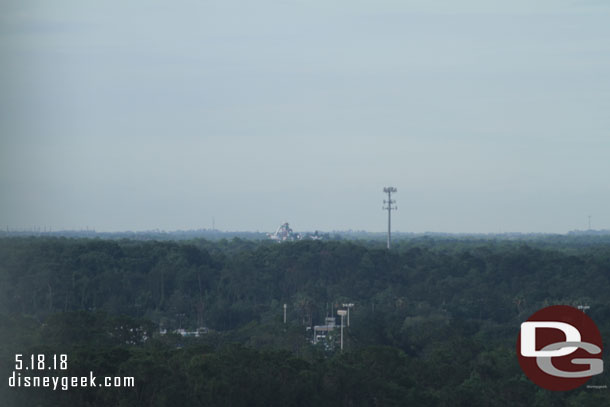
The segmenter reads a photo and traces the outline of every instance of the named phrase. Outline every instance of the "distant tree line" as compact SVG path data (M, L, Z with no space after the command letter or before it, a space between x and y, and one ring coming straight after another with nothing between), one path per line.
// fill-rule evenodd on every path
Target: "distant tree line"
M146 241L23 237L0 239L0 340L5 345L0 355L1 366L10 367L15 352L68 350L74 357L72 368L131 373L139 386L136 390L72 391L48 396L48 392L5 389L0 394L15 405L176 405L372 405L565 406L610 404L609 392L581 389L563 394L539 389L522 375L516 360L515 343L520 323L538 309L550 304L587 305L604 338L610 338L610 245L596 241L533 241L422 238L397 241L392 251L386 251L378 241L305 241L278 244L266 241L234 240ZM346 353L310 344L308 326L320 324L344 302L353 302L350 327L345 332ZM202 338L185 338L171 334L172 329L202 327L212 330ZM282 304L288 304L288 324L282 324ZM169 329L169 335L159 335L159 328Z

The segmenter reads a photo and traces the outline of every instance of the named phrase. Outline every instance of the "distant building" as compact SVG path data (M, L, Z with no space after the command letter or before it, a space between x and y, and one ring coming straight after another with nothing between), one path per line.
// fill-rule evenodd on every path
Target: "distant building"
M332 331L336 328L336 321L334 317L325 317L325 325L318 325L314 326L314 331L312 343L317 344L318 342L326 340L327 334Z
M201 327L194 331L188 331L182 328L174 330L173 333L176 334L180 335L183 337L199 337L205 334L209 333L209 331L207 327ZM166 329L160 329L160 335L164 335L168 333Z
M289 241L306 240L320 240L329 239L329 234L323 234L317 230L313 233L309 232L303 233L297 233L292 230L287 222L279 226L275 233L268 233L267 236L272 240L279 242Z
M301 235L297 233L293 232L293 230L289 226L287 222L278 227L275 233L272 234L268 234L269 238L273 240L281 242L286 241L295 241L301 239Z

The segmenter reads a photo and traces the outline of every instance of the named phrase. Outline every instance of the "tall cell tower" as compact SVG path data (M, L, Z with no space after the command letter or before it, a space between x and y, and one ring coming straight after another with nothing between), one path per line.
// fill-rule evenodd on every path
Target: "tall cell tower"
M388 199L383 201L386 206L383 207L383 210L388 210L388 223L387 246L388 251L391 246L391 210L397 210L397 206L392 206L397 202L391 199L391 194L397 192L397 189L393 187L384 187L383 192L388 194Z

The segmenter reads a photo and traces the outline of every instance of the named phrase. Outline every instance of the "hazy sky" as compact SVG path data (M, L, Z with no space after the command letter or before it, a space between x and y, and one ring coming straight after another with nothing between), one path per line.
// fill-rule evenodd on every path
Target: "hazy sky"
M94 228L99 231L210 228L214 217L217 229L270 231L286 220L296 230L385 230L386 215L382 210L383 186L397 186L398 211L393 217L395 229L406 232L560 232L586 228L589 214L595 229L610 228L610 2L586 0L434 1L427 0L163 1L4 1L0 7L0 227L69 229Z

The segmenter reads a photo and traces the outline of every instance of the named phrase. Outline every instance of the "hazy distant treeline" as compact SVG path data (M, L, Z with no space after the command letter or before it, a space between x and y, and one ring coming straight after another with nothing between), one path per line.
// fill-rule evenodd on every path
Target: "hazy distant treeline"
M609 402L608 393L579 390L563 394L547 393L525 379L518 366L514 349L520 323L540 307L553 304L585 305L606 339L610 337L610 244L575 236L572 240L543 239L533 242L506 240L430 238L398 240L390 252L378 241L305 241L279 244L269 241L241 240L146 241L28 237L0 239L0 320L5 348L1 356L3 360L24 347L70 348L81 359L74 365L101 364L108 369L137 372L141 386L136 399L128 390L96 396L75 392L61 397L93 405L115 404L134 405L170 405L169 399L178 399L188 405L405 405L405 401L422 405L602 405ZM346 354L340 356L335 347L310 345L308 326L320 324L344 302L354 303L350 326L345 333ZM206 326L211 331L200 339L185 339L175 335L158 335L159 329L194 328ZM240 388L259 389L254 403L249 403ZM13 400L27 400L29 392L6 392ZM287 304L287 325L282 324L283 304ZM162 371L166 379L158 378L155 369ZM236 341L246 348L230 347ZM390 370L376 371L381 364Z

